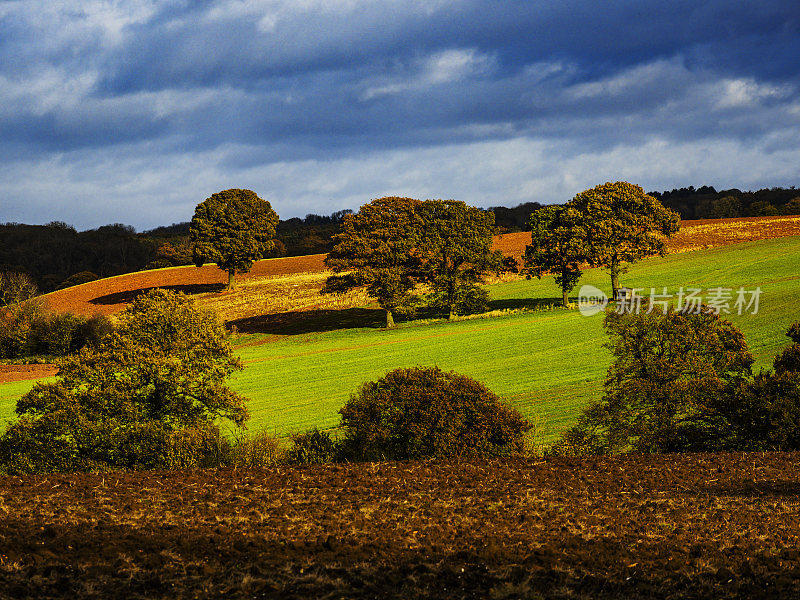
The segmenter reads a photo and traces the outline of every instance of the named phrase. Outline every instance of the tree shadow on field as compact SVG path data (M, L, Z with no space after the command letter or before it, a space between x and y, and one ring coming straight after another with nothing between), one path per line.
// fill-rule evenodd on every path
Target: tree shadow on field
M562 306L562 298L513 298L511 299L490 300L488 304L490 311L499 310L543 310L553 308L558 308Z
M110 305L127 303L131 302L141 295L145 294L155 289L162 289L185 293L189 295L207 293L218 293L225 289L225 283L215 283L213 284L197 284L179 285L155 286L133 290L127 290L104 295L90 300L89 303L97 305Z
M359 308L341 309L342 310L324 309L301 311L292 311L245 318L226 322L228 328L235 328L242 333L263 333L281 335L294 335L323 332L344 329L368 327L378 328L386 325L386 313L380 309Z

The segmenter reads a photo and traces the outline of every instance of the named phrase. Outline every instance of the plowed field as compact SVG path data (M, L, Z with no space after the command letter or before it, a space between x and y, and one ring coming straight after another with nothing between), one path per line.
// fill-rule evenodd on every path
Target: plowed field
M227 274L212 264L199 268L191 266L144 271L102 279L51 293L43 297L50 308L56 311L90 316L94 314L110 315L123 310L129 301L142 291L156 287L165 287L189 293L221 292L227 280ZM325 270L323 254L263 260L255 263L251 271L237 276L239 280L263 277L318 272Z
M57 370L56 366L49 364L23 364L19 365L11 364L0 364L0 382L7 383L7 382L22 381L44 378L54 376Z
M398 463L285 467L260 471L37 476L0 479L0 596L7 598L370 598L800 598L800 454L683 455L505 463Z
M755 217L732 219L714 219L682 221L680 230L676 236L668 241L667 245L670 253L717 247L742 242L800 235L800 216L777 216L775 217ZM509 233L498 237L495 242L495 247L508 255L519 257L524 253L525 246L530 243L530 232Z

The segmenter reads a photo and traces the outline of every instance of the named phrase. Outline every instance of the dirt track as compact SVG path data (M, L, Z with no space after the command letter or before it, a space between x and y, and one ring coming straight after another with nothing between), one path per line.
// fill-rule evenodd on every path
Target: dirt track
M37 476L0 479L0 597L63 598L482 598L800 598L800 454L680 455L505 463L398 463L288 467L260 471Z

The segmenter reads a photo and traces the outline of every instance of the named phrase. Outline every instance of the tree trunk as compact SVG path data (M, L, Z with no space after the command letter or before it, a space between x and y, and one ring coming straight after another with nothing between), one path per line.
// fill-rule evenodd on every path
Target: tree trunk
M569 305L569 295L567 290L566 289L562 289L562 294L563 294L562 298L564 307L568 307Z
M234 289L235 285L235 270L229 270L228 273L228 280L227 287L226 289L230 290Z
M448 285L448 301L449 311L448 320L452 321L456 315L455 307L456 301L456 284L452 277Z
M385 308L386 312L386 329L390 329L395 327L395 323L393 318L393 314L391 310Z
M616 256L612 257L610 271L612 283L612 300L617 300L617 292L619 288L619 265L618 260Z

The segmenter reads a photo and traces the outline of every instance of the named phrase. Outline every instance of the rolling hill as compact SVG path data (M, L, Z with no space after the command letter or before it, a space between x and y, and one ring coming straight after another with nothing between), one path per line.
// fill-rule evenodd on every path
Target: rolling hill
M450 323L441 320L408 322L391 331L379 330L380 312L354 296L337 307L285 310L258 317L246 317L235 321L240 332L234 343L247 368L233 378L233 387L251 400L252 428L265 428L283 434L314 426L330 427L338 421L337 411L359 385L399 366L436 365L478 378L539 425L542 441L551 440L573 421L580 409L600 397L602 380L611 358L603 346L602 316L583 317L576 311L551 307L559 293L551 279L505 281L490 286L495 312L482 318L469 318ZM682 287L763 289L758 315L729 315L745 334L760 366L768 366L778 350L786 344L785 329L800 316L800 273L800 236L735 244L649 259L633 266L622 282L632 287L677 290ZM32 385L31 381L0 385L0 417L10 416L16 398ZM309 285L308 294L298 293L297 299L313 298L313 273L267 278L293 290ZM607 275L599 270L588 270L581 282L608 290ZM211 302L213 294L200 301Z
M216 297L213 308L224 311L230 293L222 291L227 276L212 264L199 268L193 266L169 268L137 272L99 280L53 292L42 297L52 310L90 316L96 313L110 315L122 310L135 294L153 287L167 287L197 295L202 300ZM688 221L683 221L681 231L667 244L671 253L711 248L746 241L800 235L800 216L782 216ZM237 279L244 286L270 278L279 278L304 273L311 274L324 272L323 254L305 256L269 259L256 262L249 273L240 275ZM529 231L496 236L494 246L508 256L520 257L530 240ZM234 318L242 315L235 312Z

